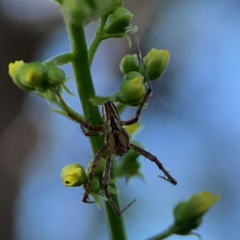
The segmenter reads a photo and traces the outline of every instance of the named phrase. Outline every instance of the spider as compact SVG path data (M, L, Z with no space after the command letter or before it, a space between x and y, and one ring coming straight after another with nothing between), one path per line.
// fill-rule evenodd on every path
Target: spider
M106 164L105 167L102 180L102 185L104 193L116 215L120 216L123 212L133 204L134 200L126 207L121 211L117 207L112 199L110 194L107 189L109 184L110 173L111 167L111 159L113 154L120 156L124 155L131 149L148 159L156 164L159 169L165 174L164 179L175 185L178 183L169 173L163 166L161 162L154 155L147 151L131 143L130 142L130 137L127 132L123 127L124 126L132 125L137 122L140 116L143 107L150 95L152 91L151 85L146 68L144 64L140 49L139 50L139 57L144 69L147 85L148 86L144 96L136 112L135 117L130 120L126 121L121 120L118 112L116 107L113 103L108 101L103 104L102 109L103 125L95 126L90 125L85 121L75 115L70 111L58 92L57 91L57 96L59 100L62 104L68 116L80 124L82 130L85 136L96 136L105 135L105 139L103 144L96 154L93 161L89 171L89 176L86 189L83 197L82 201L86 203L94 203L88 200L94 175L94 171L103 155L107 152Z

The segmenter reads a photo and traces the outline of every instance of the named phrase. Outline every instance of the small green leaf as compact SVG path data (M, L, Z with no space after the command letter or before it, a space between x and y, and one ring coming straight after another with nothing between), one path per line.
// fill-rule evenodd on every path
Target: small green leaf
M68 87L67 89L67 87L64 83L62 86L63 88L69 95L74 96L76 95L70 91Z
M108 188L107 188L110 193L114 194L118 194L119 192L119 191L113 188L109 185Z
M95 193L91 192L90 194L93 199L95 202L98 208L101 209L101 205L98 195Z

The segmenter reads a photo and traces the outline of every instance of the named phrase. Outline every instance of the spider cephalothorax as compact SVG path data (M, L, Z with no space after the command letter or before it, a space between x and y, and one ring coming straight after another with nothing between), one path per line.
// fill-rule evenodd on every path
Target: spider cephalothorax
M115 154L119 156L121 156L128 152L129 148L128 146L129 144L129 140L130 138L126 130L122 127L122 123L119 116L118 112L114 104L110 102L105 102L103 105L102 110L102 114L106 130L105 137L105 141L109 149Z

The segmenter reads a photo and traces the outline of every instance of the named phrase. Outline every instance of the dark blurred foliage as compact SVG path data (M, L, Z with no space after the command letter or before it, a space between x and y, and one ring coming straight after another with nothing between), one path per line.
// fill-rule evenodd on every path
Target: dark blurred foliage
M24 92L19 90L12 82L8 74L8 64L19 59L24 59L24 61L33 61L36 50L47 36L49 31L51 31L63 22L62 21L59 12L54 12L52 16L40 21L32 22L27 23L27 16L24 21L25 15L20 19L14 18L14 13L7 13L2 1L0 1L0 74L1 78L0 97L0 177L1 175L0 188L1 195L0 202L0 233L1 239L12 239L14 230L13 227L13 208L18 191L19 185L19 178L22 167L30 150L38 143L37 123L31 122L26 115L26 111L22 111L24 100L27 96ZM24 7L20 3L18 7Z

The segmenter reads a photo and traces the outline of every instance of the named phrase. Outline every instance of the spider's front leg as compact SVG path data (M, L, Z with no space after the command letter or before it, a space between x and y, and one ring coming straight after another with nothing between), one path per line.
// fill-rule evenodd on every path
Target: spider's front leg
M138 122L139 117L140 117L142 109L145 103L152 92L152 88L150 88L152 87L148 88L136 112L135 117L130 120L126 121L122 121L122 125L131 125L137 122Z
M88 137L95 136L100 136L104 135L104 131L98 131L100 130L94 131L90 131L88 132L85 127L81 124L80 123L80 127L84 135ZM102 126L104 130L104 126L102 124Z
M107 144L104 144L98 151L95 156L93 162L89 171L87 186L83 197L82 201L86 203L93 203L88 201L88 197L91 191L92 180L93 180L94 175L94 171L98 164L101 158L105 152L107 148Z
M71 119L81 124L79 125L82 126L87 129L94 132L98 131L102 131L104 128L104 126L102 125L97 126L93 126L89 124L81 118L72 112L71 110L65 102L59 92L56 89L56 93L59 104L60 103L67 114ZM87 132L86 131L84 128L83 133ZM88 135L90 136L97 136L92 134L92 135Z
M163 166L161 162L153 155L149 152L133 144L129 143L129 148L133 149L135 151L143 156L156 164L161 171L165 174L167 178L163 178L165 179L174 185L177 185L177 182L169 173Z
M140 47L139 48L139 43L137 38L136 37L136 41L139 52L139 58L142 64L144 70L145 78L147 85L147 91L146 91L144 96L141 101L135 115L135 117L130 120L126 121L122 121L122 125L131 125L137 122L138 122L139 116L140 118L141 112L142 110L144 105L151 94L152 92L152 88L151 83L149 78L147 69L145 64L144 63Z

